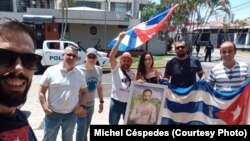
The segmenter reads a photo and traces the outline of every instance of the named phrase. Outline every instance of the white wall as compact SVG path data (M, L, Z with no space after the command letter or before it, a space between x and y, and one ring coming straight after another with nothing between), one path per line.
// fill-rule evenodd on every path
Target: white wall
M114 39L119 33L119 32L127 30L127 29L122 28L118 28L118 26L106 26L106 33L105 30L105 25L98 25L76 24L70 24L69 26L70 36L70 40L77 42L79 39L81 42L81 44L85 49L89 47L93 47L100 39L101 48L100 49L106 50L106 49L110 50L107 46L108 42ZM97 29L97 34L95 35L91 35L90 32L90 28L91 26L95 26Z

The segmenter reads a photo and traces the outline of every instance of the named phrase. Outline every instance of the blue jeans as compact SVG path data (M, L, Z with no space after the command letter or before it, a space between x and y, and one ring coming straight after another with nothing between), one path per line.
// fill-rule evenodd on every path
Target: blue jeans
M112 98L111 97L110 104L109 119L109 124L112 125L118 125L121 115L123 115L123 119L124 119L126 110L127 103L118 101Z
M43 141L56 141L56 139L61 125L62 131L62 140L65 141L72 141L73 138L72 137L73 135L76 122L77 116L76 114L72 113L63 114L54 112L51 115L45 116L44 124L45 124L44 134L44 138Z
M79 118L78 116L77 121L77 126L76 141L87 141L87 135L88 131L92 118L94 111L94 105L92 106L86 106L87 113L86 117L83 118Z

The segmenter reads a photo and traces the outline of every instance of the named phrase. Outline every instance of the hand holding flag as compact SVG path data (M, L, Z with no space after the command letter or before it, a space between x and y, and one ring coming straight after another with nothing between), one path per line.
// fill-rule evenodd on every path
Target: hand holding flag
M179 5L177 3L176 5L169 8L158 14L157 14L148 20L148 21L141 23L138 25L127 31L125 37L122 39L118 49L120 51L125 51L132 50L140 46L148 41L151 37L157 33L164 27L166 23L169 19L173 13L175 8ZM108 46L112 48L118 41L118 37L117 37L109 43Z

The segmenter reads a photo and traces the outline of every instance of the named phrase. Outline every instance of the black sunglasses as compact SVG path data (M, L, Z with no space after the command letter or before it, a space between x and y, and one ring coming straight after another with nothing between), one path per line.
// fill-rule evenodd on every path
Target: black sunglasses
M179 46L174 48L177 50L181 49L179 48L183 49L186 47L184 46Z
M77 58L79 56L72 54L66 54L68 58L69 57Z
M88 55L87 57L90 59L95 59L98 58L94 55Z
M37 68L37 64L41 61L42 57L42 56L32 53L19 53L5 49L0 49L0 67L10 67L14 65L18 57L21 59L23 67L30 70L36 70Z

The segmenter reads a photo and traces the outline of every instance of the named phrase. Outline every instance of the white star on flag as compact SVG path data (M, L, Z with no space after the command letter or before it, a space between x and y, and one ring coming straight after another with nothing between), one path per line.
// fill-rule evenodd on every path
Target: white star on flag
M241 107L240 109L239 104L236 109L233 111L232 112L233 116L234 114L233 118L233 122L237 117L238 119L238 116L240 115Z

